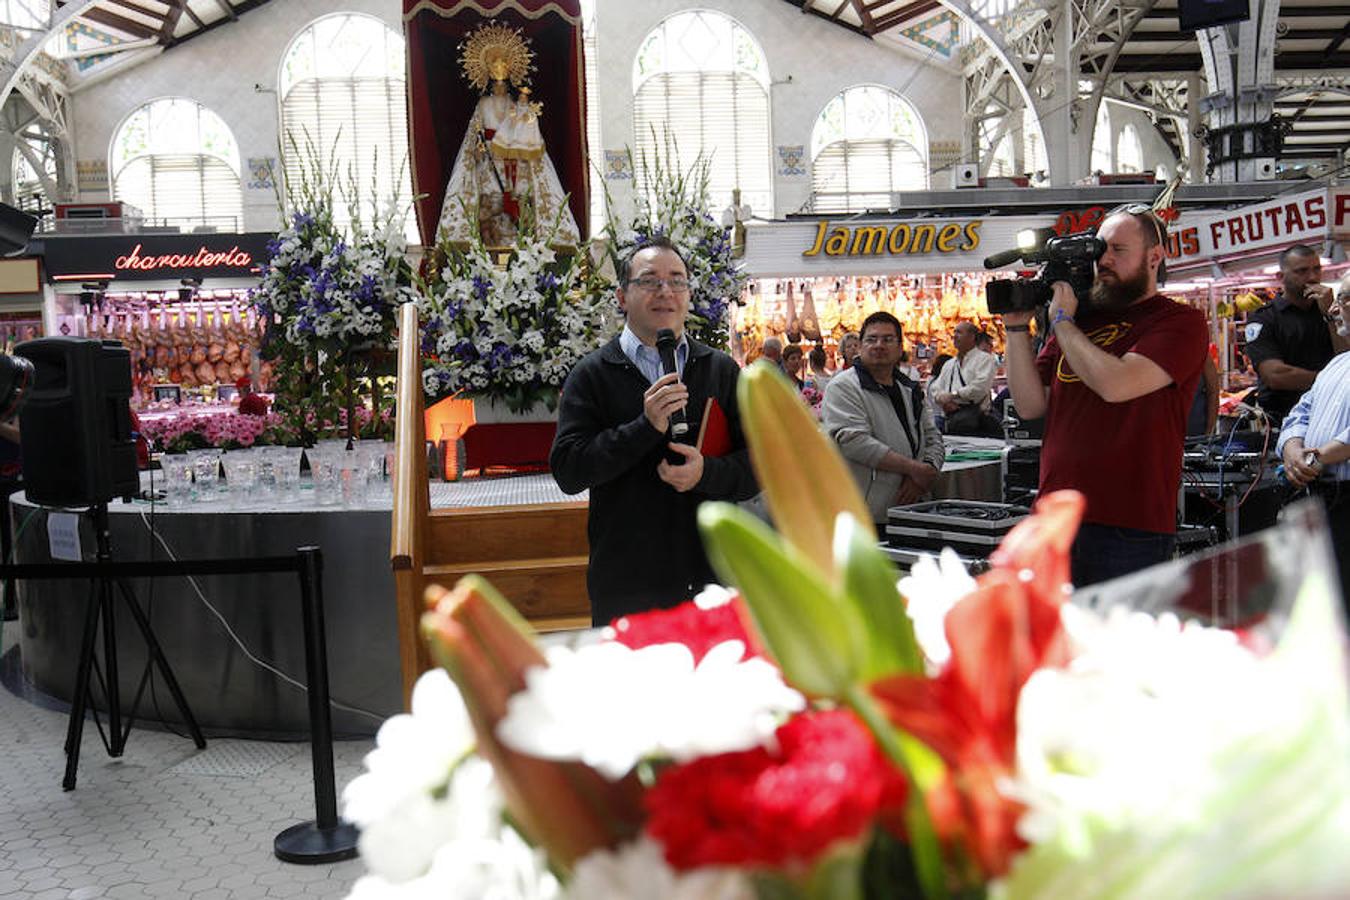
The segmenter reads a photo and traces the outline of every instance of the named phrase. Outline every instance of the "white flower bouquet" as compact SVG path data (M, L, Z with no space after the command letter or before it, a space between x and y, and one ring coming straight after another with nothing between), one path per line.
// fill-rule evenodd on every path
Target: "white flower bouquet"
M508 602L476 575L431 593L423 627L442 670L422 677L409 714L385 723L363 774L347 788L345 814L364 829L360 846L370 870L351 897L848 900L883 898L1331 897L1350 889L1350 730L1344 643L1321 518L1309 510L1217 558L1171 564L1069 600L1068 554L1084 504L1073 491L1047 495L994 553L991 570L972 581L954 559L926 563L899 585L879 548L843 464L783 376L760 363L743 376L740 399L748 443L781 535L732 505L705 504L698 517L715 567L738 591L711 590L681 607L625 617L582 646L541 649ZM1154 614L1086 603L1094 598L1149 605L1162 596L1177 611ZM1223 588L1243 617L1219 628L1211 598ZM832 491L802 491L806 472ZM1268 601L1252 615L1243 594Z
M505 265L498 265L479 239L466 247L454 245L441 235L428 276L420 282L418 299L425 364L423 374L425 391L430 397L458 393L501 400L513 411L525 410L540 402L555 409L559 390L575 363L601 343L607 296L590 282L581 255L555 251L550 236L522 226Z

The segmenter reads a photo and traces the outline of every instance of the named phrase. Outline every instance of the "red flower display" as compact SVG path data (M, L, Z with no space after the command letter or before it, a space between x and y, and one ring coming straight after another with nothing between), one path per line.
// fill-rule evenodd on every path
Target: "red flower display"
M679 643L689 648L697 664L714 646L730 640L740 640L746 647L745 658L764 655L753 634L746 626L747 611L738 595L728 603L707 609L701 609L692 601L667 609L661 609L620 617L612 623L616 641L632 649L663 643Z
M663 844L668 862L679 870L708 865L778 866L809 863L839 841L861 838L881 811L901 809L907 792L904 780L882 755L865 726L850 712L839 710L798 715L777 730L778 750L759 749L706 757L665 770L643 800L648 816L646 831Z
M998 793L997 782L1014 771L1016 740L1016 704L1022 687L1037 668L1065 665L1070 657L1058 617L1068 579L1068 552L1083 509L1083 498L1075 492L1057 492L1038 502L1035 515L1012 531L992 559L996 568L978 579L976 590L956 604L946 618L946 632L953 656L935 679L904 675L875 683L871 688L891 722L929 744L949 765L953 774L927 800L939 833L947 842L963 845L987 876L1005 874L1013 856L1024 844L1014 831L1021 807Z

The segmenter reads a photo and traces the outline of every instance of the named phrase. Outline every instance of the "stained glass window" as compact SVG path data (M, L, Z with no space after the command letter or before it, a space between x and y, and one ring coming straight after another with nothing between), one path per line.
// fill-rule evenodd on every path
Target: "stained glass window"
M768 67L762 50L750 31L725 14L709 10L685 10L662 21L640 44L633 66L635 144L637 155L660 160L664 167L685 171L700 156L710 161L709 201L714 217L731 204L733 189L740 188L742 204L748 204L756 215L768 218L774 215L773 198Z
M233 232L242 228L242 201L239 152L233 133L218 115L191 99L172 97L159 99L141 106L125 119L113 138L110 154L113 198L136 206L150 223L184 227L205 226Z
M403 38L375 17L358 14L335 14L316 20L295 37L282 61L278 86L281 108L281 141L286 178L296 180L304 170L306 154L316 154L341 183L354 185L357 197L334 195L334 217L341 226L351 222L355 211L366 224L394 203L405 223L405 232L410 242L419 240L411 211L412 191L408 154L404 46ZM351 208L352 201L360 204L358 211Z
M881 85L860 85L846 89L831 100L820 113L812 132L812 207L815 212L849 212L892 208L893 192L926 189L929 185L926 130L915 108L898 93Z

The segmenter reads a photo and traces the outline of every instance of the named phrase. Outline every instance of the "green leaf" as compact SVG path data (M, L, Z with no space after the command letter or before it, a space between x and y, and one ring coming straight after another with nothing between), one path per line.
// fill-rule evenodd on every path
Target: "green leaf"
M864 680L869 681L897 673L923 674L923 660L905 604L897 589L898 572L876 543L870 528L863 528L849 513L841 513L835 524L834 556L842 577L844 597L856 607L866 626L868 650L862 674Z
M906 829L909 836L914 869L924 897L930 900L943 900L947 897L946 876L941 849L924 797L923 779L916 773L916 765L927 766L937 758L916 740L893 727L865 688L858 687L850 690L843 699L865 724L888 759L903 773L911 786L904 814ZM916 754L916 750L923 750L925 754Z
M787 681L802 691L819 696L844 697L857 682L866 646L863 624L854 607L844 602L815 566L787 548L777 534L749 513L729 503L705 503L699 508L698 519L711 562L721 578L739 588L765 644L781 668Z
M806 895L811 900L864 900L863 863L863 849L859 844L851 842L837 846L831 853L816 861L808 879Z

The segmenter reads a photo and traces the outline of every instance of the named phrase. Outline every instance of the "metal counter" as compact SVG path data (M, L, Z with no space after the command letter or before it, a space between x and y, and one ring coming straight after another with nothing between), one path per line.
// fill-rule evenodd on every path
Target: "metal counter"
M141 501L109 504L113 555L119 561L247 557L290 554L304 544L321 547L331 695L335 703L369 712L367 716L334 706L333 723L338 735L368 735L402 707L394 582L389 563L391 516L387 485L381 495L357 508L315 506L306 494L299 504L255 509L219 502L173 508ZM243 575L226 577L143 579L132 584L199 723L209 733L281 738L306 736L308 721L305 693L247 657L230 632L254 655L299 682L304 682L304 648L297 577L286 575ZM34 581L19 583L20 645L25 678L44 693L70 701L90 586L88 581ZM489 506L577 499L562 496L548 475L432 484L432 506ZM47 523L51 512L16 493L11 501L17 563L52 561ZM116 625L123 696L128 707L147 657L140 633L119 597ZM141 702L140 717L174 722L178 714L158 677ZM82 558L93 561L96 544L89 516L80 516Z

